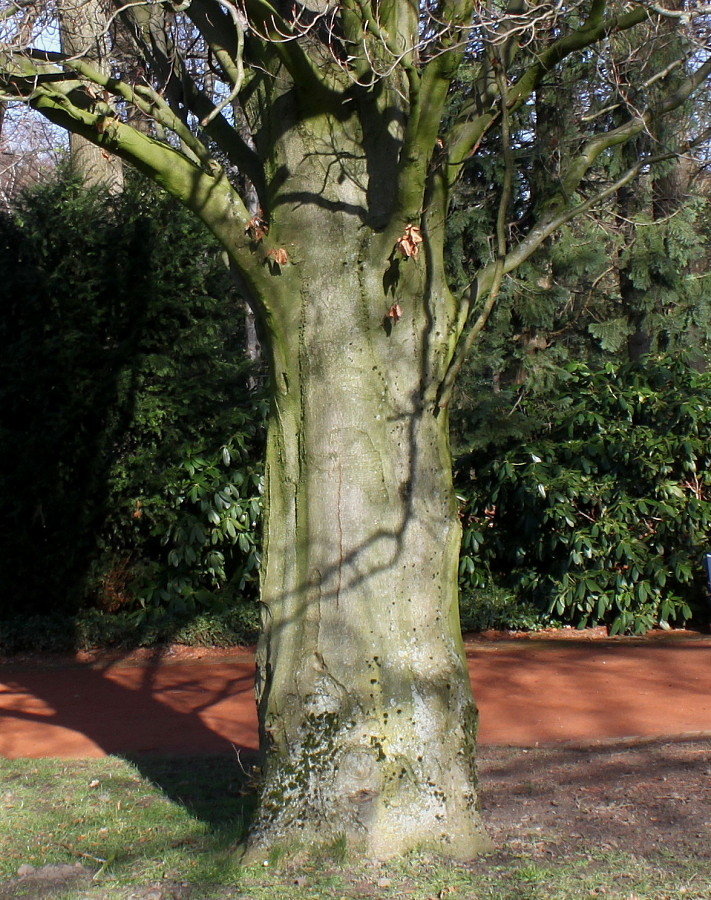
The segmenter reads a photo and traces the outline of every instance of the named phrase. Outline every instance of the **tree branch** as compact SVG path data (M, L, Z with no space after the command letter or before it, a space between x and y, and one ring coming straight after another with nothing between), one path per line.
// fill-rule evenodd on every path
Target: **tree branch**
M266 240L256 246L247 229L251 216L244 203L230 183L221 167L210 157L202 144L193 135L193 158L121 121L104 100L87 92L87 87L81 80L68 78L66 72L54 70L50 62L37 63L24 56L17 58L0 53L0 86L17 99L23 100L53 123L73 133L79 134L102 149L126 160L194 212L221 242L253 295L264 298L265 308L268 303L270 282L269 247ZM73 59L72 63L82 77L89 76L101 85L98 72L89 63ZM109 79L107 89L113 88L118 96L126 95L140 106L140 97L135 97L128 85ZM166 119L173 114L166 103L159 115ZM170 119L171 127L177 124Z
M188 7L186 12L209 46L228 84L233 88L238 85L240 89L244 79L244 71L242 58L245 22L241 22L239 11L226 0L195 0Z
M205 145L193 134L185 123L175 113L163 97L148 85L138 85L134 87L119 79L113 77L83 58L69 57L55 52L35 51L27 55L29 59L40 59L61 64L66 68L115 96L128 102L175 134L183 143L193 161L209 168L215 163ZM116 114L110 107L102 112L111 116Z
M468 0L447 0L442 7L438 22L439 34L437 40L428 49L433 55L421 68L421 73L411 62L404 66L409 84L409 105L407 125L400 154L397 196L392 219L385 238L386 244L392 244L407 223L419 221L422 210L429 166L435 148L449 89L464 53L465 45L463 38L465 26L472 16Z
M529 98L544 76L568 56L595 43L608 34L630 29L649 18L649 11L642 7L638 7L627 13L606 19L602 19L602 0L591 8L591 14L581 28L560 38L535 57L534 61L508 90L507 101L508 109L513 110ZM452 127L448 138L450 183L454 182L458 176L462 166L494 117L492 110L482 107L482 97L476 97L465 105Z
M602 151L628 140L647 128L650 122L680 106L711 74L711 59L689 76L681 86L652 109L608 133L599 135L587 142L561 179L562 189L524 239L501 256L502 238L501 201L497 218L497 258L479 271L472 282L476 287L476 299L485 299L478 317L469 328L463 327L455 353L439 389L438 404L440 408L446 406L450 400L456 378L472 346L483 330L494 306L503 276L513 271L527 259L552 235L565 224L615 194L647 167L678 155L668 152L639 160L604 190L574 206L568 206L569 199ZM502 199L506 193L506 180L511 171L511 163L507 162ZM508 115L502 112L502 136L507 129Z
M11 2L6 9L0 11L0 21L6 21L19 12L33 5L37 0L15 0L15 2Z
M336 61L329 55L320 60L321 66L308 55L301 41L303 34L290 23L285 20L267 0L244 0L244 7L252 34L272 48L293 79L305 100L327 106L338 105L342 98L339 82L342 78L342 72ZM218 0L193 0L197 11L203 9L206 15L214 16L215 7L219 10ZM196 14L191 10L191 18Z
M242 88L244 80L244 65L243 61L244 43L244 25L236 8L232 7L226 0L218 0L227 11L233 22L237 36L237 45L234 59L235 69L230 93L217 104L200 122L201 126L205 127L212 121L228 106L236 100Z
M482 308L477 318L468 330L455 353L438 391L437 408L443 409L448 407L458 375L474 342L484 329L492 313L499 294L503 278L507 251L507 217L513 189L514 161L511 140L509 114L506 104L506 86L503 66L499 65L496 69L501 102L501 147L504 164L504 173L500 198L497 212L496 227L497 250L491 285Z

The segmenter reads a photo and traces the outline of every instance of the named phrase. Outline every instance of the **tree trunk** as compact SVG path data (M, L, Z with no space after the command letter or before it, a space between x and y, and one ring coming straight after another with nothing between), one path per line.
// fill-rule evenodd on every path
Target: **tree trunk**
M421 846L468 859L488 845L477 809L475 742L477 717L460 636L457 583L460 530L452 481L447 416L435 414L434 396L451 352L451 298L443 281L441 257L428 246L416 259L403 259L394 249L388 258L378 250L379 235L362 224L366 209L357 176L324 182L322 170L284 187L285 196L303 198L289 203L288 231L276 220L291 262L274 275L274 294L266 301L279 311L266 323L271 353L273 400L268 436L266 506L262 575L263 631L258 650L258 700L264 768L263 791L247 855L255 860L276 844L324 845L344 838L350 848L382 859ZM334 161L300 153L297 172L305 173L307 157L328 168ZM316 204L302 203L314 182L320 190ZM299 257L298 246L311 249Z
M109 14L102 0L60 0L59 7L60 32L62 51L72 56L85 57L103 70L108 69L108 28ZM123 188L123 171L121 159L112 155L80 135L69 133L70 158L72 167L81 177L86 188L100 186L112 193L120 193Z
M476 717L461 641L457 604L457 571L460 534L452 486L446 421L421 408L416 389L420 378L418 359L399 359L396 373L364 334L343 332L341 341L318 342L318 315L304 322L291 364L279 372L278 393L270 421L263 587L264 629L258 656L261 744L266 757L265 785L252 842L254 850L293 839L317 844L343 836L367 853L383 858L423 843L467 858L482 848L483 835L476 809L475 737ZM320 315L340 315L336 296L320 305Z

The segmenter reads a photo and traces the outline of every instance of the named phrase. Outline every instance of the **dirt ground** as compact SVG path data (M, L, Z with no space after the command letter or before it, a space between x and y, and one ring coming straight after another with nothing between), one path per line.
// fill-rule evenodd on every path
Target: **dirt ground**
M667 854L673 858L708 858L711 871L711 739L702 740L610 742L577 747L515 748L495 747L483 748L480 764L481 798L486 825L494 843L508 854L523 853L541 857L577 855L593 849L613 852L621 849L643 858Z
M84 758L109 754L212 753L255 750L258 741L253 689L254 657L251 649L212 650L173 646L129 653L82 653L73 658L13 659L0 663L0 756ZM598 631L580 633L566 630L525 639L486 635L468 639L465 644L470 675L480 712L479 744L530 747L573 742L631 738L711 737L711 637L690 633L652 635L646 639L622 638L608 639Z

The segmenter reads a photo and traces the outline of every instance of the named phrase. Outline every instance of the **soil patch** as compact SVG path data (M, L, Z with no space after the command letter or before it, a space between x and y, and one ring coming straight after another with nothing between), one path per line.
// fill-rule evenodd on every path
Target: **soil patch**
M18 877L0 884L0 900L16 900L20 898L24 900L42 900L55 897L61 892L86 888L91 884L93 873L88 870L81 865L56 864L39 867L28 866L21 866L18 872Z
M612 853L623 851L642 858L708 859L711 872L711 740L695 741L652 741L616 742L602 745L531 748L486 747L481 751L480 770L482 812L491 838L504 856L562 857L584 855L592 850Z

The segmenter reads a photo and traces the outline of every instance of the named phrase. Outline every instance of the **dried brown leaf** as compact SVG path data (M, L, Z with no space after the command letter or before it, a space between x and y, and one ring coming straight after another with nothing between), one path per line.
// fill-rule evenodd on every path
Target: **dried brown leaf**
M286 250L283 248L272 248L267 252L267 257L272 258L277 265L281 267L287 264L288 260L288 256Z
M402 236L396 242L397 249L407 258L414 258L418 256L420 246L423 242L423 238L419 226L408 223Z
M262 211L260 208L259 212L249 219L245 227L245 232L249 234L252 239L258 242L262 240L268 233L269 229L268 225L263 217Z

